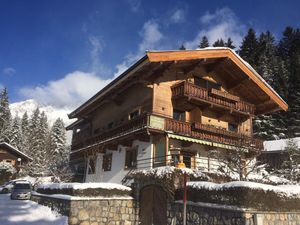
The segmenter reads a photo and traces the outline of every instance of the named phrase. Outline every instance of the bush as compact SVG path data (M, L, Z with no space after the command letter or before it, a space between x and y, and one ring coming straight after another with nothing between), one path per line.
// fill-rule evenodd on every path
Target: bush
M3 161L1 162L0 163L0 183L3 183L9 180L13 174L14 175L17 171L16 170L11 163L8 163Z

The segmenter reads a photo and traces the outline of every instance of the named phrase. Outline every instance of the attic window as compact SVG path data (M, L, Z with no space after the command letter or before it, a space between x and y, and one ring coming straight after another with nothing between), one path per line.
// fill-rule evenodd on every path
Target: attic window
M130 113L129 114L129 120L131 120L138 117L140 115L141 111L141 109L139 108L137 109L136 109Z
M194 77L194 84L200 87L202 87L208 89L215 88L213 89L221 90L221 84L216 83L202 78L196 77Z

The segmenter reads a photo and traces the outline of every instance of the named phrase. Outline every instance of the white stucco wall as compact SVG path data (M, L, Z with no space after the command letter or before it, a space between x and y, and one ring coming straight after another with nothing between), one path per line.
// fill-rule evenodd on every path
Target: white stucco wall
M119 145L117 150L106 150L106 153L112 153L112 160L111 171L103 171L102 166L103 154L98 154L97 158L96 169L95 174L86 174L85 182L108 182L121 184L121 182L124 177L129 171L128 169L125 169L125 159L126 147ZM132 147L138 146L137 158L138 164L138 169L145 166L149 168L152 164L150 159L152 154L152 148L150 142L143 142L136 140L132 143ZM143 165L140 167L139 163L142 158Z

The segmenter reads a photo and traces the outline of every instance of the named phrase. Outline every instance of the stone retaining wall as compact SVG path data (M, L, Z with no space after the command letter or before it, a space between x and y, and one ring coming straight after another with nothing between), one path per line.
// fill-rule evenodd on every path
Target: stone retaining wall
M190 225L300 225L300 212L266 212L237 209L221 206L215 206L203 203L203 205L189 202L187 205L187 224ZM168 203L168 225L181 225L183 220L183 204L179 202Z
M49 196L43 195L32 195L32 200L40 204L45 205L58 212L64 215L69 217L69 225L138 225L138 212L135 200L130 198L119 198L121 199L113 198L102 198L93 199L83 198L74 200L58 198L54 198Z

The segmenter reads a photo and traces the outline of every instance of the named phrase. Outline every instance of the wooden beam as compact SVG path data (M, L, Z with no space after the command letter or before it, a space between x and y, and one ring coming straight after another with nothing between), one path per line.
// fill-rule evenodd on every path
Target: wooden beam
M161 63L159 67L153 70L149 71L149 73L144 77L148 80L153 80L153 81L158 77L162 75L164 71L171 67L174 63L175 62L169 62L165 63Z
M244 79L236 82L229 86L228 89L230 91L231 91L245 84L249 81L252 80L248 77Z
M205 69L206 73L210 73L219 67L226 61L229 59L226 57L225 57L223 58L216 59L216 61L214 63L208 64L205 66Z
M195 62L188 66L182 69L185 74L187 74L197 68L204 60L205 59L199 59L201 60L196 60Z

